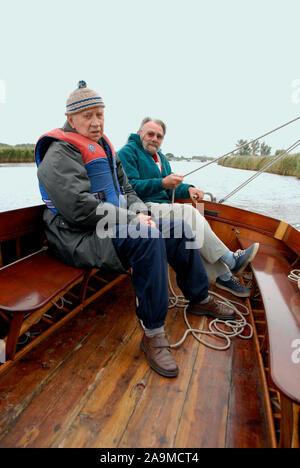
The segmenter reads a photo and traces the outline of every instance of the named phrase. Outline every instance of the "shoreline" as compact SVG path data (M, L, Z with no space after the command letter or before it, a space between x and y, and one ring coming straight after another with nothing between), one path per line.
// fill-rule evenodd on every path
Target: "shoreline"
M276 156L246 156L237 155L233 156L228 156L216 164L235 169L241 169L254 171L258 171L274 158ZM0 165L10 165L33 164L35 163L34 150L26 148L19 149L11 148L0 148ZM300 181L300 153L292 155L287 155L263 172L279 175L297 177ZM174 158L171 162L196 162L196 160L185 158L184 161L179 158L178 160Z
M261 170L266 164L272 161L276 156L245 156L238 155L234 156L228 156L222 160L217 164L226 167L248 170L257 171ZM278 175L287 176L292 176L300 179L300 154L299 153L292 155L288 155L284 157L269 168L264 172Z

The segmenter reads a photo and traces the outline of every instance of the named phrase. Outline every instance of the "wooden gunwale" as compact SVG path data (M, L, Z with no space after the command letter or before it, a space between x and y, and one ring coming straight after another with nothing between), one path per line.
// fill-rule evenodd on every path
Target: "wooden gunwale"
M281 221L258 213L254 213L243 209L227 206L205 201L205 209L210 212L218 212L217 217L211 214L207 214L206 217L209 221L213 221L247 229L253 232L261 233L262 234L273 239L276 239L275 235L279 226ZM283 243L289 247L288 242L289 238L293 234L299 238L298 230L289 225L282 240ZM300 250L299 239L293 246ZM279 246L280 241L278 243Z

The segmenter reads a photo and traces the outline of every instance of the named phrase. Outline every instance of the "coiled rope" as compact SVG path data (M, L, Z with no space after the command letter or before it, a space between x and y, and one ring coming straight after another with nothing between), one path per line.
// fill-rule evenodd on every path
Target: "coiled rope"
M289 280L290 280L297 283L299 291L300 289L300 270L294 269L296 270L292 270L288 276Z
M213 319L209 324L209 330L205 330L192 328L187 318L187 309L189 302L182 296L176 295L173 288L169 273L168 275L169 286L173 296L170 296L169 301L170 303L169 308L178 307L184 308L184 313L183 311L184 318L187 328L182 338L177 343L169 345L172 348L177 348L184 342L188 334L190 333L202 344L210 348L217 350L225 350L229 348L231 344L231 340L238 335L242 339L251 339L253 335L253 326L247 322L245 318L249 313L247 306L236 301L229 300L214 292L209 291L209 294L213 295L222 300L220 302L228 306L233 309L239 318L226 321L218 319ZM214 345L200 338L202 334L206 335L218 337L222 339L226 342L223 346ZM244 308L247 311L243 313L237 309L234 304L236 304ZM244 333L246 326L250 330L249 335L245 336ZM224 327L227 327L228 331L224 330Z

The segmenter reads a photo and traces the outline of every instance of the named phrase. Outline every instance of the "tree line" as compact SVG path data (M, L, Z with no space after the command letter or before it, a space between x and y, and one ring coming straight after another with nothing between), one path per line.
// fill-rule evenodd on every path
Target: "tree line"
M247 140L241 139L237 141L236 146L238 147L243 146L236 154L244 156L244 155L261 156L269 156L271 153L271 147L264 142L260 143L257 140L250 143Z

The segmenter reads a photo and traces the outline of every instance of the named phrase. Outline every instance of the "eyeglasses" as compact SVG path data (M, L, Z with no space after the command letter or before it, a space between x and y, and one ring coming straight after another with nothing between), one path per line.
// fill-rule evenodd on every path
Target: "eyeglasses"
M153 138L155 136L156 136L158 140L162 140L164 137L164 135L160 133L156 133L153 131L147 131L146 134L148 137Z

